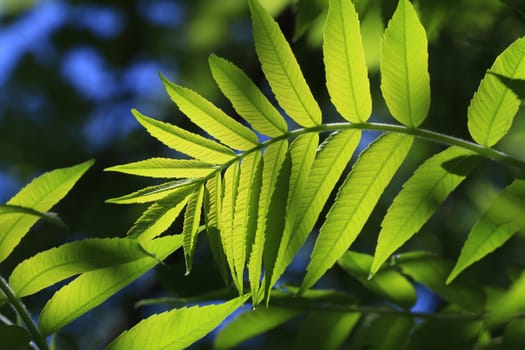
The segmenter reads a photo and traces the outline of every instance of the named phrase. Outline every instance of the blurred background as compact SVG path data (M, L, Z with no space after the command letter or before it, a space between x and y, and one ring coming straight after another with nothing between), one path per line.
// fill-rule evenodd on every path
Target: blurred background
M56 209L71 228L67 232L40 223L0 268L0 274L5 277L19 261L40 251L67 241L94 236L123 236L145 207L106 205L104 200L153 184L152 180L102 172L106 167L156 156L172 157L177 155L148 136L131 115L130 109L135 108L147 115L196 130L170 101L161 84L158 74L197 91L233 115L233 109L220 94L211 77L207 63L209 54L214 53L229 59L245 70L264 90L268 91L255 54L247 5L245 0L132 0L126 1L0 0L0 202L4 203L26 183L41 173L94 158L97 163ZM525 2L518 0L415 0L416 5L429 37L432 113L422 127L469 139L466 124L467 105L479 82L498 54L525 31ZM179 258L173 257L173 264L143 278L112 300L65 329L60 339L72 349L98 348L154 310L133 308L133 303L140 298L170 294L191 295L221 286L220 276L212 270L205 244L200 246L193 276L184 278ZM329 103L324 82L321 47L322 27L328 0L260 0L276 18L292 44L307 80L323 108L325 121L340 121ZM508 183L508 170L489 162L484 164L485 176L472 179L453 203L449 203L406 248L430 249L450 258L456 257L476 214L485 206L490 193ZM374 99L374 121L391 122L379 92L379 51L381 34L397 3L393 0L354 0L360 15ZM521 241L495 253L471 273L476 274L488 268L497 276L497 269L504 265L523 262L518 253ZM525 134L525 120L521 109L510 134L497 147L525 161L522 147ZM423 158L441 147L418 141L412 156L389 188L393 194ZM369 252L373 249L379 223L391 198L378 206L375 217L365 229L368 233L356 243L357 249ZM51 289L27 300L35 314L51 294ZM322 282L327 286L345 286L337 271ZM305 268L300 258L295 266L299 274ZM209 347L205 340L196 347ZM171 231L177 234L176 222ZM450 214L457 216L451 223Z

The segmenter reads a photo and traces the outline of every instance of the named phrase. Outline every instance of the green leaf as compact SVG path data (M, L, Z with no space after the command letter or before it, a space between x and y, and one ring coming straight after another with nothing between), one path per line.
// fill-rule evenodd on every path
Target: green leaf
M363 152L343 184L340 188L335 201L330 210L324 223L321 228L311 256L311 260L307 268L307 273L303 282L302 290L310 288L346 251L358 236L372 212L380 197L410 150L413 140L410 136L392 133L384 135L377 140Z
M490 147L497 143L502 137L506 135L511 126L520 105L521 101L494 73L513 79L525 79L525 38L520 38L515 41L503 52L497 57L493 65L482 80L470 103L468 110L468 128L471 135L476 142L486 147Z
M190 132L171 124L162 122L145 116L133 109L132 112L139 123L146 128L150 135L154 137L167 146L173 149L196 159L212 164L221 164L231 160L235 157L235 153L230 149L216 142L196 134Z
M128 262L145 257L144 252L139 248L137 241L125 238L114 238L110 239L94 238L64 244L58 247L41 252L19 264L13 271L9 279L9 283L18 297L30 295L58 282L80 273Z
M218 267L221 275L226 285L228 284L229 277L228 270L228 265L221 241L220 232L220 218L222 211L222 181L220 173L216 173L216 176L207 181L205 185L204 208L205 214L206 234L211 252Z
M265 75L279 104L292 119L303 127L312 127L321 124L322 113L306 82L294 55L278 25L264 9L257 0L249 0L256 50Z
M246 156L242 161L240 165L240 174L235 205L233 229L233 257L237 280L239 287L243 285L244 270L246 262L246 257L249 256L255 236L257 223L257 216L258 204L262 178L262 165L260 152L255 152Z
M232 321L226 324L219 332L214 341L214 349L219 350L223 350L235 348L243 342L256 336L262 334L279 326L285 323L299 315L301 311L289 309L281 307L272 307L268 308L258 308L254 310L249 310L244 312L239 315Z
M275 202L274 195L283 164L288 148L288 141L281 141L272 144L267 147L264 152L262 171L262 182L259 199L258 208L257 226L256 228L255 237L248 264L248 273L253 304L256 304L260 300L259 295L260 281L262 270L262 262L266 236L271 233L267 232L269 217L270 205ZM272 220L269 224L274 230L276 222Z
M129 194L123 196L107 199L105 203L122 204L127 204L146 203L159 200L173 194L186 191L193 188L194 179L182 179L178 180L166 182L159 185L150 186Z
M213 76L219 87L224 94L231 102L236 112L241 116L257 131L271 137L276 137L286 133L288 128L285 120L254 83L243 71L232 63L215 55L209 56L209 63Z
M257 136L249 129L227 115L221 110L200 95L193 91L173 83L162 77L165 88L172 100L176 103L180 110L196 124L212 136L224 144L232 148L245 151L257 146L258 142Z
M428 45L425 31L411 3L407 0L399 0L397 8L384 33L382 44L380 64L381 74L381 90L388 108L393 117L401 123L411 127L418 127L427 116L430 105L430 80L428 72Z
M525 98L525 80L523 79L515 79L509 78L500 74L489 71L487 71L487 74L490 74L495 76L508 88L513 91L516 96L522 100Z
M416 252L418 251L397 255L393 263L400 268L403 273L410 277L415 281L421 283L436 293L444 299L461 307L466 310L478 313L482 312L485 304L485 296L483 290L479 288L479 284L470 281L464 278L459 278L451 284L447 285L445 283L446 278L452 268L452 263L428 252Z
M371 271L372 276L388 258L393 253L415 234L419 231L424 224L436 211L440 205L447 197L466 177L478 162L472 151L453 146L438 154L428 159L416 170L411 178L404 184L402 189L394 200L382 222L382 228L379 234L378 242Z
M151 205L137 220L127 233L130 238L135 238L140 242L144 242L154 238L160 235L167 230L179 215L188 201L189 198L196 188L193 186L187 186L178 189Z
M214 304L203 306L194 306L187 308L176 309L149 317L121 335L105 348L105 350L115 350L172 349L182 349L186 348L210 332L222 323L224 319L236 310L247 300L248 296L242 296L221 304Z
M191 274L193 255L197 241L197 236L199 232L204 192L204 185L202 184L189 198L184 217L183 230L182 234L184 238L183 242L183 246L186 268L186 275Z
M331 0L324 30L323 47L327 86L332 102L340 114L347 120L354 123L365 122L371 114L372 104L367 68L360 30L359 18L352 2L348 0Z
M236 162L226 169L224 176L224 185L223 196L221 206L222 210L220 218L220 232L222 245L225 253L232 278L238 291L242 294L242 285L238 285L237 273L235 269L235 247L234 245L235 239L233 227L234 223L234 215L236 204L240 172L238 162Z
M516 280L506 292L499 297L499 300L496 301L492 311L486 318L486 324L490 327L496 326L515 318L522 318L525 310L525 298L522 297L525 295L525 272L522 272L521 276Z
M183 240L181 234L159 238L144 244L145 249L150 253L155 255L157 259L148 256L132 262L83 273L73 281L56 292L43 308L39 322L39 327L44 336L55 332L95 307L99 305L118 291L138 278L156 265L181 246Z
M164 158L150 158L150 159L114 166L105 169L105 171L111 171L135 175L157 178L199 178L207 176L216 170L216 166L211 164L195 160L187 160Z
M381 296L385 297L397 304L406 308L412 307L416 301L416 291L413 285L398 271L391 268L383 269L379 270L373 279L368 279L368 274L374 257L367 254L348 251L338 260L338 264L348 273L355 278L368 289Z
M289 203L287 209L297 206L297 209L290 209L296 213L293 228L289 231L285 228L271 280L271 285L274 285L306 240L307 236L312 230L325 203L351 158L359 142L360 136L360 131L351 129L340 132L335 132L322 144L309 173L308 179L298 201ZM288 222L291 217L287 217Z
M29 208L39 212L47 212L67 194L79 179L92 165L94 161L89 161L67 168L58 169L45 173L32 181L6 203L9 205ZM0 216L0 262L6 259L34 224L38 221L39 217L22 214L7 214Z
M50 212L45 213L26 207L15 205L3 204L5 205L0 205L0 215L13 214L23 214L37 217L44 220L63 228L67 228L66 224L63 221L56 213Z
M294 349L319 349L328 350L332 349L336 350L341 348L345 340L359 320L361 315L358 313L336 313L328 311L316 311L309 314L300 327Z
M523 198L525 198L525 180L515 180L512 184L505 188L503 192L494 200L474 225L464 245L454 268L447 279L448 284L462 271L501 246L519 230L525 228L525 223L523 216L525 205Z
M392 315L382 315L370 314L362 319L357 328L353 331L349 349L363 349L386 350L396 350L403 349L408 340L414 324L413 318L405 317L400 317Z
M23 350L27 350L34 349L29 345L32 339L25 328L14 325L6 325L0 324L0 333L1 345L3 349Z

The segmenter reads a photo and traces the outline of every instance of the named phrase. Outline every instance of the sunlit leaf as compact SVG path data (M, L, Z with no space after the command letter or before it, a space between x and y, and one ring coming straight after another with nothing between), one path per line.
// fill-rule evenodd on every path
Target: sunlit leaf
M350 122L365 122L371 114L372 104L366 63L360 30L360 25L357 13L351 1L347 0L331 0L324 30L323 47L327 86L332 102L343 117Z
M449 302L456 304L469 311L478 313L483 310L485 302L485 296L483 290L479 288L479 284L460 278L448 285L445 284L446 278L452 268L452 262L443 259L431 253L414 251L396 256L394 262L401 270L405 274L415 281L424 285Z
M234 149L243 150L249 150L258 144L258 138L252 131L229 116L210 102L192 90L183 87L162 78L165 87L172 100L176 103L180 110L196 124L212 136L224 144Z
M163 183L159 185L149 186L147 187L129 194L113 198L107 199L105 203L122 204L126 204L147 203L157 201L170 195L177 195L174 193L183 193L194 188L192 179L181 179Z
M183 230L182 234L184 238L183 245L186 268L186 275L191 272L193 256L200 224L204 192L204 185L201 185L189 198L184 217Z
M268 136L275 137L283 134L287 132L287 126L286 121L247 75L239 68L232 63L215 55L211 55L209 61L213 76L219 87L224 94L231 102L237 113L241 116L257 131Z
M320 230L303 283L302 290L309 288L342 256L358 236L383 192L402 163L411 147L413 138L407 135L393 134L386 134L377 140L363 152L340 189L323 225Z
M5 205L0 205L0 215L13 214L23 214L37 217L44 220L63 228L67 228L66 224L63 221L56 213L50 212L45 213L26 207L15 205L3 204Z
M93 238L64 244L60 246L37 254L19 264L13 271L9 279L9 283L17 296L21 297L33 294L62 280L83 272L95 270L109 266L125 263L145 257L144 253L139 247L137 241L125 238Z
M351 158L359 142L360 136L360 131L351 129L334 133L322 144L310 171L309 176L299 201L295 203L290 203L290 206L298 206L296 209L295 222L289 234L286 230L280 245L279 251L273 272L271 281L271 285L274 285L304 243L308 235L312 230L325 203Z
M254 310L248 310L239 315L232 321L227 324L219 332L214 341L214 349L221 350L232 349L249 339L266 332L285 323L299 315L301 311L279 307L264 308L260 307Z
M223 320L237 309L247 300L248 296L242 296L221 304L214 304L203 306L199 306L185 307L154 315L144 320L129 330L123 333L105 348L105 350L115 350L172 349L184 349L210 332L220 324Z
M427 116L430 105L430 80L428 72L428 45L425 31L412 5L409 0L399 0L397 8L384 33L381 54L381 90L388 108L393 117L401 123L411 127L418 127Z
M168 229L173 222L179 215L186 204L195 187L191 186L187 186L175 191L151 205L136 221L127 234L131 238L136 238L140 242L148 241L160 235Z
M112 171L129 174L143 176L158 178L198 178L207 176L216 170L216 166L203 162L195 160L186 160L166 158L151 158L149 159L110 167L105 169L105 171Z
M259 293L263 254L267 235L272 233L267 232L270 206L272 202L278 181L279 175L285 159L288 148L288 141L282 141L270 145L264 150L262 173L262 182L259 199L258 210L257 226L253 245L249 259L248 268L248 273L252 297L254 305L259 300L258 293ZM270 225L275 230L275 220L271 220Z
M79 179L92 165L94 161L89 161L67 168L58 169L45 173L32 181L7 202L8 205L30 208L39 212L47 212L67 194ZM6 259L33 225L39 220L38 216L22 214L7 214L0 216L0 262Z
M149 253L154 254L157 259L148 256L132 262L83 273L77 278L54 294L44 307L40 316L39 327L43 334L48 335L55 332L103 302L124 287L138 278L156 265L181 246L183 240L181 235L174 235L156 239L146 246Z
M468 110L468 129L473 139L478 143L484 146L490 147L497 143L502 137L506 135L512 124L514 117L517 112L521 102L520 100L494 73L513 79L525 79L525 38L520 38L514 42L496 58L495 62L482 80L470 103Z
M303 127L311 127L321 124L321 111L304 78L296 59L290 47L276 22L264 9L257 0L249 0L256 50L265 75L279 104L291 118Z
M516 180L503 191L490 205L474 225L464 245L454 268L447 279L448 284L462 271L474 263L501 246L519 230L525 228L525 222L523 218L523 214L525 209L525 181L521 180Z
M167 146L175 150L183 153L196 159L212 164L220 164L228 161L235 157L235 153L229 148L211 140L196 134L190 132L171 124L156 120L145 116L134 109L132 112L139 123L154 137Z
M454 146L428 159L417 169L409 180L404 184L402 189L394 200L382 222L382 228L380 232L374 258L374 262L371 269L372 276L388 258L393 253L415 234L436 211L440 205L447 197L466 177L473 168L477 165L478 161L473 152Z
M326 311L316 311L309 314L303 322L298 332L297 339L295 343L294 349L313 349L334 350L341 349L343 343L359 320L361 315L358 313L338 313Z
M377 274L372 279L368 279L368 274L373 260L372 256L366 254L354 252L346 252L338 261L338 265L355 278L368 289L406 308L412 307L416 301L416 291L413 285L398 271L391 268L383 269L379 270Z

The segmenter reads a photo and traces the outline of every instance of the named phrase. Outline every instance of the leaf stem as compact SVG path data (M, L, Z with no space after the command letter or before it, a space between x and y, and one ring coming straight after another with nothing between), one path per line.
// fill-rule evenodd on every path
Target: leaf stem
M35 343L36 343L40 350L48 350L48 347L44 337L42 335L33 321L29 312L19 298L15 294L11 288L8 283L4 278L0 276L0 289L4 294L12 306L21 318L25 324Z

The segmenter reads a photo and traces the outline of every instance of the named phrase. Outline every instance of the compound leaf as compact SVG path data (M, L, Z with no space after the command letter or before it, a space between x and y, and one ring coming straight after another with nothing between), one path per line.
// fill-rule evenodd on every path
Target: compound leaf
M105 171L111 171L135 175L157 178L199 178L207 176L216 170L216 166L201 161L180 159L162 158L150 158L150 159L114 166L105 169Z

